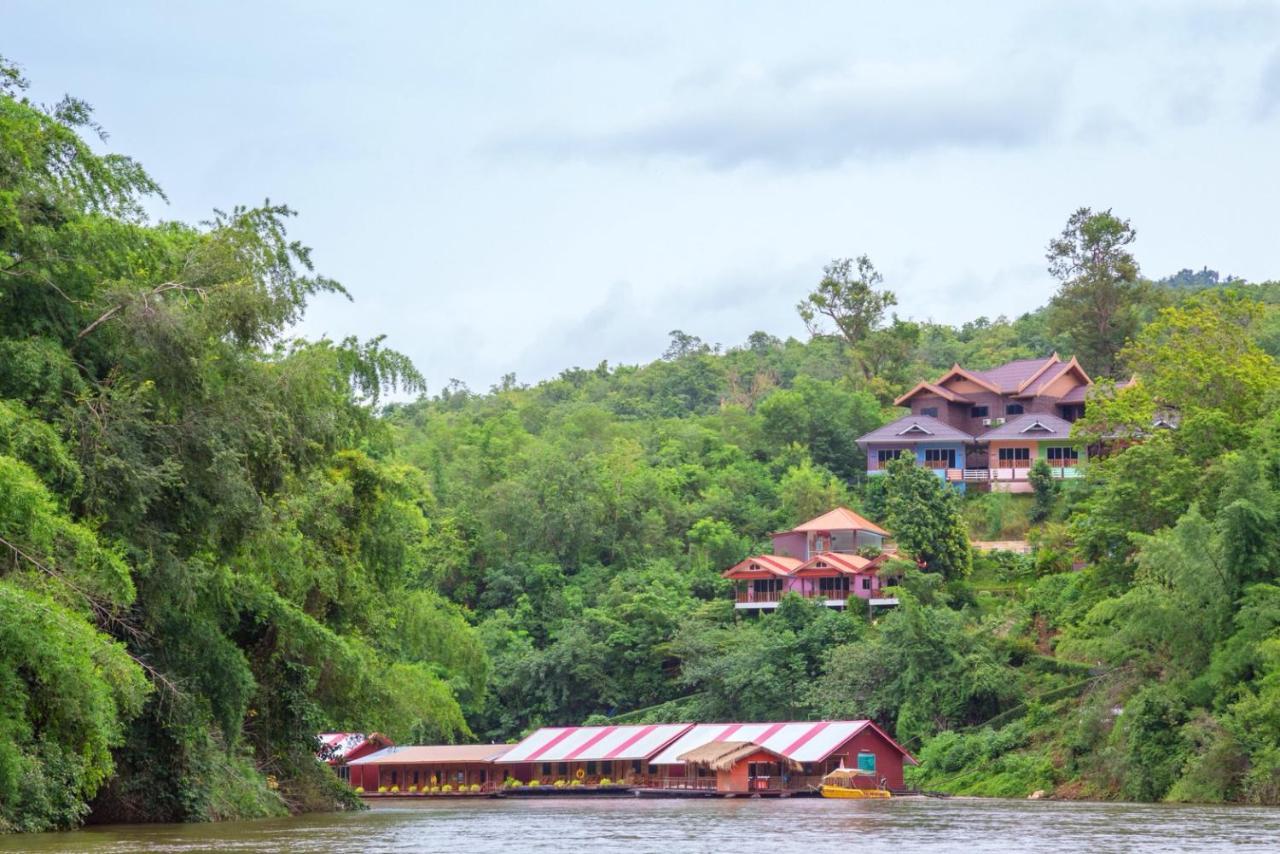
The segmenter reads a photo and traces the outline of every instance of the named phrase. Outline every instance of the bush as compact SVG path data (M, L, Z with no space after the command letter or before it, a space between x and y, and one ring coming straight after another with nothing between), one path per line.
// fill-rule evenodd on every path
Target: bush
M378 788L378 792L381 793L385 793L389 790L387 786L379 786Z
M540 781L535 778L528 781L527 786L532 787L537 787L540 785Z
M469 791L473 792L478 792L481 790L481 786L478 784L472 783L469 788Z
M557 788L562 788L566 786L566 781L562 779L557 779L553 785Z
M613 781L609 777L604 777L599 781L599 785L611 785Z
M407 792L411 794L417 793L418 789L417 785L411 785L407 788Z
M582 781L576 779L572 781L568 784L572 787L577 787L582 785Z
M394 785L390 787L390 792L393 793L399 793L400 789L398 785Z

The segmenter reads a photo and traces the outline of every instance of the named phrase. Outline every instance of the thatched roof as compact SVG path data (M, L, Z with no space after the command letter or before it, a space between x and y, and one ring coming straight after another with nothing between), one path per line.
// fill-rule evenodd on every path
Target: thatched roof
M750 741L711 741L678 756L678 759L689 765L706 767L716 771L728 771L738 762L752 755L763 752L768 754L790 768L798 770L801 765L783 755Z

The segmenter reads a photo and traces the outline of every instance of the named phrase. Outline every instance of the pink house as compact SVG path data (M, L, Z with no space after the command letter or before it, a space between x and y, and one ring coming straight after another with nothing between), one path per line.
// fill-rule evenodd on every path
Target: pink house
M851 510L840 507L789 530L772 534L774 553L749 557L721 574L735 582L735 608L755 612L774 609L785 594L791 593L820 601L828 607L843 609L851 596L862 599L871 604L895 605L897 600L881 598L880 591L897 580L881 578L880 568L893 547L887 544L888 532Z

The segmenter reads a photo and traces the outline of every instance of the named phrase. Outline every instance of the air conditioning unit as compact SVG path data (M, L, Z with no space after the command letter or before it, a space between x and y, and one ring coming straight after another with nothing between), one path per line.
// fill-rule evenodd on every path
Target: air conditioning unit
M992 426L993 419L989 418L982 418L982 425L987 427Z
M997 426L1005 424L1006 419L1002 417L993 419L993 424Z

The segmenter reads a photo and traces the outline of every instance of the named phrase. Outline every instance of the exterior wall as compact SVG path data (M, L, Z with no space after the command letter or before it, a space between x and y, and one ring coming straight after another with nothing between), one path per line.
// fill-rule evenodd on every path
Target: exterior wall
M954 442L921 442L915 446L914 451L917 464L923 467L925 466L925 452L932 449L955 452L956 463L955 468L965 469L965 447L962 443ZM935 473L940 477L945 477L945 469L934 469Z
M878 732L868 727L834 750L828 760L843 756L845 767L852 768L856 766L858 753L866 751L876 755L876 780L883 779L890 789L900 789L904 787L903 778L903 758L901 753L884 739ZM818 769L814 769L816 773L823 773Z
M992 473L993 480L1025 480L1030 466L1040 455L1039 445L1038 441L1024 441L994 440L989 443L988 458L988 465ZM1013 468L1006 464L1002 466L999 456L999 449L1024 448L1029 449L1029 459L1025 468Z
M455 762L451 763L393 763L355 767L373 770L375 775L365 773L362 778L369 782L372 775L372 786L367 782L363 784L366 791L376 791L381 787L398 786L401 792L406 792L410 786L416 786L420 792L426 786L450 784L455 790L459 786L484 785L494 782L496 773L495 766L486 762ZM436 783L431 782L434 776Z
M773 540L773 546L774 554L796 558L802 560L807 560L806 547L806 535L802 532L785 532L774 535Z
M778 758L764 750L738 761L727 771L716 771L716 790L723 792L746 792L750 790L749 764L753 762L777 762Z
M1055 398L1059 398L1067 394L1070 390L1083 384L1073 370L1068 370L1061 376L1057 378L1041 390L1041 394Z

